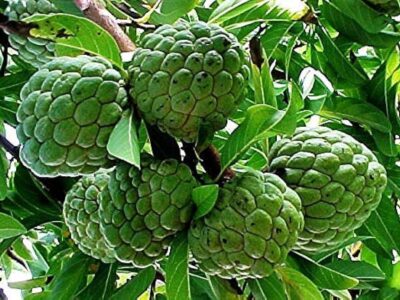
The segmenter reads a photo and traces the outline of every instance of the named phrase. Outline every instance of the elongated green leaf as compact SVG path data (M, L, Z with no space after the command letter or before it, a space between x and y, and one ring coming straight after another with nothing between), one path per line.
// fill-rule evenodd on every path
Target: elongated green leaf
M7 194L7 176L9 164L6 155L5 151L1 148L0 149L0 200L4 200ZM0 134L5 134L5 130L4 125L0 117Z
M188 261L189 259L189 249L187 237L187 231L180 233L174 240L171 246L171 251L169 256L165 267L166 279L166 283L167 299L171 300L190 299L189 271Z
M223 170L239 159L247 150L251 145L257 141L264 132L271 129L285 116L285 112L280 111L268 105L254 105L247 110L246 117L244 121L240 125L232 134L227 141L221 152L221 158L222 170Z
M342 119L356 122L362 125L366 125L382 132L390 132L392 127L390 122L382 111L365 101L357 99L340 97L333 97L327 99L320 113L323 117Z
M376 210L372 212L370 218L364 223L364 227L371 233L381 245L384 249L390 253L393 250L400 251L400 236L398 233L398 228L400 228L400 220L398 215L393 204L385 194L382 199L380 204Z
M268 2L268 0L258 1L260 0L226 0L211 14L210 18L210 22L221 23L240 15L254 8L262 5Z
M380 13L373 9L368 5L364 2L359 0L329 0L324 2L334 7L342 13L348 17L354 20L366 31L372 33L377 33L381 32L384 28L388 26L390 19L386 16Z
M138 299L140 295L141 295L149 288L153 281L156 275L154 267L151 266L141 271L132 279L120 288L116 292L109 300L119 300L134 299Z
M80 287L86 279L87 274L89 265L91 259L88 257L80 253L78 253L73 256L67 260L62 269L60 273L55 276L53 284L52 292L48 300L67 300L74 299L75 294L77 293Z
M396 146L395 139L395 137L392 132L383 132L373 129L371 130L372 134L372 138L373 138L378 149L385 155L390 157L394 157L398 154L398 150Z
M161 2L160 12L154 12L151 16L151 20L157 23L164 24L171 24L189 12L196 7L197 0L183 0L179 1L179 5L177 5L176 0L165 0Z
M218 198L219 189L218 185L204 185L194 189L192 192L192 198L195 203L196 203L197 209L193 219L197 219L206 215L211 211L215 204Z
M191 274L190 275L191 297L191 299L196 300L218 300L222 298L218 298L213 289L208 279L197 275Z
M5 76L0 78L0 97L7 96L14 96L19 97L20 90L21 90L23 86L28 80L31 77L32 73L31 71L22 71L24 72L20 72L13 74L7 75Z
M96 273L94 278L88 286L81 292L76 296L76 300L88 300L109 299L111 296L115 287L115 283L117 279L117 273L116 273L118 265L116 263L112 264L102 264L99 269Z
M358 280L366 282L373 281L382 281L386 279L385 274L381 270L374 266L366 262L362 261L353 261L339 260L341 261L336 261L326 264L325 266L339 272L358 279Z
M26 290L30 290L34 288L42 287L46 285L46 280L47 282L48 278L47 276L41 276L43 277L39 277L27 280L21 281L9 282L8 285L10 288L17 289Z
M110 137L107 147L108 152L112 155L131 164L140 168L140 148L137 131L138 125L136 124L132 111L128 115L124 115L113 130Z
M322 300L324 299L321 293L313 282L301 273L300 272L288 267L282 267L276 270L280 275L286 287L286 290L289 296L289 299L296 300L309 299L318 300Z
M242 296L237 293L237 292L230 284L227 280L214 276L207 275L208 280L210 284L210 286L213 292L216 296L218 300L220 299L235 300L244 300Z
M328 2L324 2L323 9L324 16L336 30L343 34L349 38L353 41L357 42L363 45L367 45L376 47L381 48L389 48L393 46L400 41L400 34L393 32L388 32L372 33L365 31L361 25L349 17L343 12L340 11L334 6ZM352 1L348 1L349 2L358 2L362 3L362 1ZM353 6L352 12L357 11ZM370 24L375 24L375 21L371 21ZM365 19L363 24L367 23Z
M368 79L365 73L361 71L351 64L349 60L345 56L328 34L325 30L319 30L320 38L324 48L324 54L329 57L329 61L331 65L340 76L357 86L365 84L366 80Z
M0 239L5 239L18 236L23 234L27 232L27 230L24 225L23 225L17 220L11 216L8 215L3 213L0 213Z
M268 299L281 300L285 300L287 299L283 284L279 279L275 273L274 273L268 277L261 279L254 279L248 280L248 283L255 300L263 300Z
M109 60L122 69L122 63L118 46L115 40L108 32L98 25L88 19L76 16L64 14L55 14L51 15L35 15L24 20L27 22L37 24L38 27L31 30L32 36L48 39L56 42L56 53L60 56L66 56L77 55L85 53L89 53L101 56Z
M296 262L300 265L302 270L304 274L318 286L323 289L338 290L350 289L358 284L358 279L350 277L346 275L322 265L303 255L298 253L296 257Z
M278 46L281 42L290 29L293 27L294 23L292 22L271 22L271 27L267 29L263 35L262 35L260 40L262 45L268 56L268 58L271 58Z

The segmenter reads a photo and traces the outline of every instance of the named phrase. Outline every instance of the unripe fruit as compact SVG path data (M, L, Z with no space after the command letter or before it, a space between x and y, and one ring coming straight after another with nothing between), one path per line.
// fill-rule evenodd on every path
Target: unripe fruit
M354 230L360 227L378 205L387 181L385 169L377 160L374 154L365 146L347 134L324 127L308 128L303 127L297 129L293 137L280 140L271 147L270 158L270 170L280 175L288 185L298 193L301 199L305 218L305 229L300 235L297 247L306 252L314 253L323 250L328 250L341 244L353 235Z
M198 136L200 128L206 127L214 131L224 128L227 122L228 117L237 107L243 96L249 72L244 52L236 37L216 25L209 25L202 22L186 23L182 22L175 25L164 25L158 28L152 33L145 35L141 42L141 48L136 50L129 69L130 75L130 93L142 115L147 122L158 127L172 136L188 142L195 142Z
M127 96L121 74L113 68L109 62L99 57L79 56L77 57L59 57L44 65L30 79L21 90L21 98L22 102L17 113L19 124L17 128L17 134L22 146L20 156L23 163L39 176L52 177L61 175L68 176L74 176L92 173L102 167L109 167L111 162L106 147L111 133L127 105Z
M23 36L16 34L10 34L9 41L13 48L18 51L19 57L26 62L36 67L39 67L50 60L54 56L55 44L51 41L43 39ZM58 12L58 10L50 0L8 0L9 4L5 12L9 19L15 21L20 21L35 14L44 14L46 15Z
M203 271L212 275L217 275L224 278L260 278L270 275L276 267L283 264L286 259L288 253L296 243L299 233L302 229L304 220L301 211L301 202L299 196L291 189L276 175L254 171L247 171L246 173L238 175L231 181L220 188L218 199L216 205L209 214L202 218L193 222L189 232L189 243L193 256Z
M115 249L117 259L123 262L132 263L138 267L144 267L163 258L174 235L179 231L184 229L190 221L194 209L191 197L192 190L196 186L196 182L188 166L173 159L168 159L161 161L147 156L142 158L141 170L131 165L121 162L112 173L107 189L101 194L101 208L100 215L102 219L101 229L109 245Z
M111 248L107 246L103 237L100 231L99 200L100 193L107 185L109 177L106 173L98 173L92 175L86 176L80 179L71 189L67 194L63 207L63 214L65 222L71 234L71 238L82 252L106 263L110 263L115 261L114 252Z

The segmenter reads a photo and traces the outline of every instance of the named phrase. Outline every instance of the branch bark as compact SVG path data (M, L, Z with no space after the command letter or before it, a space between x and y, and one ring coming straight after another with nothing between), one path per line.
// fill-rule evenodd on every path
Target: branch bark
M220 155L217 149L212 145L209 146L209 147L202 151L199 155L201 159L201 163L203 167L207 173L212 179L216 179L220 173L221 171L221 162ZM219 179L218 184L222 184L230 179L234 177L235 174L233 170L229 168L227 168Z
M0 136L0 146L1 146L16 159L19 160L19 148L18 146L14 146L11 142L7 140L5 136L1 135Z
M82 12L85 16L93 21L109 32L113 36L122 52L129 52L133 51L136 47L134 44L118 24L117 19L97 0L74 0L76 5Z

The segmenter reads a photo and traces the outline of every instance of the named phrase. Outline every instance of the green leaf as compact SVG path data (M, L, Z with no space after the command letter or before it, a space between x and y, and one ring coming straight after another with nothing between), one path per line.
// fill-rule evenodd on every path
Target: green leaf
M177 5L176 0L162 0L159 14L156 10L151 16L151 20L157 23L162 24L173 24L173 23L196 7L198 0L183 0L179 1L179 5Z
M277 102L275 94L273 79L271 75L270 68L268 61L269 60L265 60L262 65L260 70L255 64L251 64L252 74L252 82L254 86L254 95L255 103L260 104L267 104L277 108Z
M188 263L189 257L189 249L187 237L187 232L185 231L177 235L172 243L171 247L171 251L166 263L165 269L166 279L166 291L168 300L190 299L189 271Z
M361 25L349 17L344 13L328 2L325 2L322 8L323 14L324 16L336 30L343 34L353 41L363 45L367 45L376 47L381 48L390 48L400 41L400 34L393 32L389 32L372 33L365 31ZM351 2L360 2L362 1L345 1L349 3L346 5L351 5ZM350 10L354 12L358 9L354 7ZM375 19L374 21L368 22L371 24L375 24ZM364 20L364 24L368 23L366 20Z
M261 36L260 40L262 45L264 49L267 54L268 58L271 58L277 48L286 35L293 26L295 24L292 22L272 22L271 21L270 26L266 32Z
M367 282L374 281L382 281L386 279L385 274L381 270L374 266L366 262L362 261L355 261L339 260L326 264L325 266L343 274L356 278L361 281Z
M119 264L115 263L113 264L101 264L100 268L99 268L90 284L76 296L76 300L88 300L109 299L112 294L115 287L115 283L118 277L116 272Z
M395 140L395 136L390 131L389 133L376 130L372 129L371 132L372 138L373 138L378 149L385 155L390 157L394 157L398 154L398 150L396 146Z
M371 215L367 221L363 225L376 239L389 254L393 250L400 252L400 236L398 233L398 228L400 228L400 219L397 213L394 205L389 198L384 194L383 197L377 209L371 213Z
M48 277L46 276L42 276L40 277L39 277L27 280L14 282L9 282L8 285L10 288L17 289L26 290L30 290L34 288L38 288L43 287L45 286L48 279Z
M313 282L300 272L288 267L281 267L276 270L280 275L286 287L286 290L289 296L289 299L294 300L312 299L315 300L322 300L324 299L321 293Z
M130 111L129 115L125 114L124 115L113 130L107 145L107 149L110 154L135 166L140 168L140 148L137 131L138 125L134 119L134 115Z
M7 176L9 165L9 163L7 159L5 151L1 148L0 149L0 201L5 199L7 192L8 187L7 184ZM0 120L0 134L5 134L5 130L4 125L1 119Z
M218 300L222 298L218 298L213 289L208 279L202 277L194 274L190 274L191 299L196 300Z
M155 277L156 272L153 266L151 266L141 271L132 279L116 291L116 293L109 300L116 300L137 299L146 291L152 283Z
M216 185L205 185L198 187L194 188L192 192L192 198L195 203L197 207L196 213L195 214L193 218L195 220L206 215L211 211L215 204L218 198L219 190L219 186L215 184Z
M26 22L33 23L39 27L31 29L31 34L36 37L48 39L56 42L56 52L58 56L75 56L85 53L89 53L101 56L111 61L116 66L122 69L122 62L119 49L117 44L113 37L105 30L101 27L88 19L71 15L63 14L55 14L51 15L35 15L24 20Z
M215 295L218 300L222 299L227 300L244 300L244 298L242 295L238 295L237 290L233 289L228 280L223 279L216 276L212 276L207 274L206 276L209 282L214 295Z
M365 101L357 99L341 97L332 97L327 99L319 114L322 116L329 118L335 118L341 120L347 120L356 122L362 125L366 125L379 131L387 133L391 131L392 127L390 122L382 111L373 105Z
M250 146L261 138L260 135L267 131L272 129L285 115L285 112L276 109L270 106L262 104L251 106L247 111L245 120L235 130L226 142L221 152L221 159L222 169L221 174L228 167L236 161L247 151Z
M240 15L246 12L267 2L268 1L250 0L226 0L214 10L209 19L210 22L217 23L222 23L230 19Z
M4 122L9 124L15 127L18 123L16 117L16 113L19 105L16 100L15 100L10 97L4 97L2 100L0 95L0 117Z
M53 285L52 292L48 300L67 300L74 299L74 297L83 283L86 281L86 277L91 259L81 253L76 253L70 258L66 261L61 270L61 272L56 275L52 284Z
M17 220L11 216L8 215L0 212L0 239L5 239L18 236L26 233L28 231L27 230L24 225L23 225Z
M366 31L372 33L378 33L387 27L391 19L373 9L368 5L364 2L359 0L330 0L323 2L336 8L342 13L354 20Z
M255 300L263 300L267 299L280 300L285 300L287 299L283 284L279 279L275 273L273 273L268 277L260 279L254 279L248 280L248 283Z
M329 35L324 29L320 29L322 30L318 30L320 38L324 48L324 54L329 58L329 62L333 69L342 77L348 81L356 86L364 85L368 79L365 73L361 71L351 64L349 60L348 60Z
M358 284L358 280L336 271L320 264L316 262L304 255L296 253L296 261L300 266L303 273L319 287L323 289L338 290L350 289Z
M19 96L20 91L24 85L32 75L31 71L24 70L23 72L19 72L14 74L7 75L3 77L0 77L0 97L2 97L6 96L10 97L14 96L18 98Z

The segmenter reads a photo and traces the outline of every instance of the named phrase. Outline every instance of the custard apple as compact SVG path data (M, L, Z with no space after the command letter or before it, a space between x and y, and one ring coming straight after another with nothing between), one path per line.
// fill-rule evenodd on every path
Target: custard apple
M142 115L147 122L158 127L172 136L182 139L187 142L195 142L201 127L215 131L225 127L228 117L237 107L239 103L243 98L249 73L244 52L236 37L216 25L211 25L201 22L187 23L181 22L175 25L163 25L150 34L145 35L141 42L141 48L136 50L129 68L130 78L130 93Z
M274 268L284 263L288 253L296 243L304 222L301 210L301 201L298 195L291 189L276 175L252 170L245 173L238 175L231 181L227 183L220 189L218 199L214 208L208 215L193 222L189 231L189 243L194 259L198 262L200 269L209 274L227 278L259 278L267 276L272 273Z
M107 142L114 127L121 117L124 109L127 105L127 94L124 88L124 82L119 72L113 69L111 64L101 57L78 56L80 57L59 57L44 65L30 79L22 89L21 96L22 102L17 112L18 125L17 134L22 146L20 153L22 162L38 176L53 177L61 175L70 176L93 173L101 167L109 167L111 162L106 149Z
M379 11L384 12L382 13L387 13L394 16L400 15L400 3L396 0L365 0L366 2Z
M106 263L110 263L115 261L113 250L108 247L100 231L99 202L99 197L101 192L107 185L109 178L107 174L101 172L83 177L75 184L67 194L63 207L63 214L65 222L71 234L71 237L78 247L82 252Z
M9 41L13 48L18 51L19 57L26 62L36 67L39 67L50 60L54 55L55 49L55 45L53 42L43 39L23 36L15 34L10 34ZM35 14L44 14L46 15L59 12L58 10L50 0L8 0L9 4L5 12L10 20L19 21Z
M297 192L301 198L305 219L305 228L299 237L299 241L296 247L306 252L313 253L323 250L328 250L341 244L353 235L354 230L360 227L378 205L387 182L386 171L369 149L347 134L324 127L309 128L303 127L297 129L293 137L281 139L271 147L270 158L270 170L281 176L287 184Z
M173 159L159 160L146 156L142 159L141 170L126 163L119 163L112 174L107 188L100 197L100 215L102 219L101 229L109 245L115 249L117 259L123 262L132 263L138 267L145 267L163 258L173 237L178 231L183 230L190 221L194 207L191 197L192 189L196 186L196 182L188 166Z

